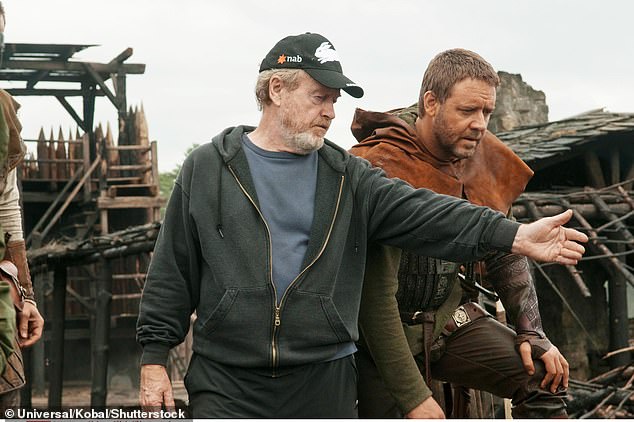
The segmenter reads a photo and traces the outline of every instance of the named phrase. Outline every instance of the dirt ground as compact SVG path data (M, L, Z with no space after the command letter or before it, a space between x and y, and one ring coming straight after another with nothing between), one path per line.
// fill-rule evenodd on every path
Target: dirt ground
M63 389L62 402L62 407L89 407L91 394L91 385L88 383L70 383L66 382ZM139 405L138 398L138 390L130 388L130 386L114 386L108 389L107 406L110 407L122 408L135 407ZM178 401L185 404L187 400L187 394L182 381L175 381L173 384L173 391L179 407ZM34 408L46 409L48 405L48 390L45 393L40 395L33 393L32 402Z

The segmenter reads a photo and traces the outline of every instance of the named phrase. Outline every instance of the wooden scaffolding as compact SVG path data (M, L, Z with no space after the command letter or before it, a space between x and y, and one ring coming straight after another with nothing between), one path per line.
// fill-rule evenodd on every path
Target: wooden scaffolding
M46 317L45 338L24 354L29 378L32 382L23 390L22 405L30 407L32 388L41 392L47 377L49 381L49 408L61 408L64 359L70 359L64 348L64 342L74 338L89 338L91 345L90 372L92 383L91 406L106 406L109 345L113 334L111 328L120 326L115 317L128 321L123 336L135 340L130 321L135 318L146 269L153 246L149 225L159 220L163 201L160 197L156 142L150 142L143 108L128 109L126 94L126 75L144 74L145 65L126 63L133 52L130 47L106 64L72 59L73 55L92 45L44 44L6 44L0 79L12 81L12 87L5 90L14 96L54 96L78 125L77 132L66 137L60 132L55 140L52 133L47 140L43 130L37 139L25 140L29 151L19 173L24 213L24 223L32 274L38 300ZM115 108L118 117L117 140L109 127L94 126L95 102L97 97L106 97ZM131 226L143 227L149 240L121 250L120 237ZM79 256L73 251L77 244L93 246L92 253ZM70 97L81 97L82 109L79 113L69 102ZM15 83L22 81L24 86L16 89ZM99 239L109 239L106 248ZM56 254L50 248L61 246Z

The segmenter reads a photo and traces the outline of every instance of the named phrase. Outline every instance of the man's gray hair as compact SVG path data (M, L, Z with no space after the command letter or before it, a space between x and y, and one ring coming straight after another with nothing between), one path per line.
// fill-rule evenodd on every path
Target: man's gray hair
M265 105L269 105L271 103L271 99L269 95L269 87L270 81L273 76L278 76L287 88L292 91L299 86L298 77L301 72L304 72L300 69L271 69L260 72L256 84L255 92L258 109L262 110Z

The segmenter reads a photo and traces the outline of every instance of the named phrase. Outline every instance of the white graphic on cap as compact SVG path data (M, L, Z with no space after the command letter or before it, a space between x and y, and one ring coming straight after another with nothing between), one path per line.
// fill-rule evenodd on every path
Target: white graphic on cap
M321 64L332 61L339 61L338 52L331 46L329 42L324 42L315 50L315 56Z

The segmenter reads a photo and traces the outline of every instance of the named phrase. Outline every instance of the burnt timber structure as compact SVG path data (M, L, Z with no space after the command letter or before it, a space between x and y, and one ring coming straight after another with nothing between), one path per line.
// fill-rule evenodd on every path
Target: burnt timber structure
M85 134L64 139L60 129L59 139L47 141L42 131L38 140L25 140L27 146L36 146L37 154L29 153L19 174L24 213L24 224L33 281L47 322L43 339L25 357L30 382L23 392L23 406L31 406L31 388L42 390L47 374L49 382L48 408L62 407L62 390L65 359L75 363L76 357L64 352L68 340L90 339L91 406L98 407L106 406L109 355L113 327L119 317L134 317L150 255L153 248L152 229L145 226L159 220L163 201L160 197L156 142L149 142L143 110L128 110L126 94L126 76L144 74L145 65L126 63L133 52L130 47L106 64L73 59L73 55L92 45L46 44L6 44L0 80L25 83L24 87L5 89L13 96L54 96ZM109 128L105 135L101 126L94 128L95 100L104 96L116 109L118 120L118 143L114 143ZM131 226L145 227L146 241L135 238L121 247L121 231ZM77 244L87 246L93 252L87 256L72 253ZM69 97L81 97L82 109L78 112L69 102ZM124 336L134 338L134 330L127 324ZM104 239L108 239L108 247L103 246ZM81 329L73 329L79 321Z
M543 216L553 215L571 207L575 213L569 225L586 233L590 238L585 256L577 266L556 266L533 263L545 330L571 363L571 376L580 379L590 379L606 361L600 358L609 352L629 347L628 304L628 284L634 287L634 239L632 225L634 218L634 114L606 112L602 110L595 110L562 120L539 125L523 127L496 134L536 172L525 191L513 205L513 214L519 221L528 222ZM631 362L629 353L611 353L609 360L610 366L617 367Z

